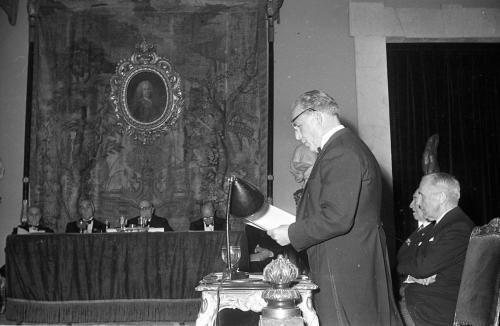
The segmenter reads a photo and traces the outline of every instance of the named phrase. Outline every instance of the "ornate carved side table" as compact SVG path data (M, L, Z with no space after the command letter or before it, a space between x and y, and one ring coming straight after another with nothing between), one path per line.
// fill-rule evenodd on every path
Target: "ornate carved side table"
M218 312L226 308L239 309L243 311L248 311L261 312L266 305L266 301L262 298L262 293L271 285L262 280L262 275L250 275L249 279L220 281L220 273L216 273L207 275L196 288L196 291L202 292L202 302L196 322L196 326L213 326ZM312 291L319 287L311 281L306 279L297 281L293 288L298 290L301 296L301 300L298 306L301 311L304 321L307 326L319 326L318 318L312 303Z

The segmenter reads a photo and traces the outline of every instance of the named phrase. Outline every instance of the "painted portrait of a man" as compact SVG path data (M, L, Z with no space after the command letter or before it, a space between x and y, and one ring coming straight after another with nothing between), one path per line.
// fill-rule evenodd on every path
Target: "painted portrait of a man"
M127 88L127 98L128 110L131 116L136 120L142 123L150 123L160 118L165 110L167 99L167 92L165 84L158 74L153 72L147 71L136 74L131 80Z

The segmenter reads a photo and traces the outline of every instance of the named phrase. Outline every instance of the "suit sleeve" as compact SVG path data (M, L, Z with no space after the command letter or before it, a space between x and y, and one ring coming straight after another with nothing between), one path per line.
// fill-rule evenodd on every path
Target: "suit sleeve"
M269 236L268 236L266 232L249 225L245 225L245 232L247 237L248 249L250 254L254 253L256 246L258 245L262 248L268 249L268 250L272 251L275 256L284 253L284 247L279 245L278 243Z
M426 241L426 245L418 248L413 258L401 262L397 267L398 272L404 274L409 274L417 278L425 278L437 274L445 268L458 263L463 260L467 249L471 229L466 223L458 222L450 225L434 236Z
M94 220L94 229L102 233L105 233L106 231L106 224L103 222L96 220Z
M289 237L294 248L299 251L334 237L348 233L354 223L354 219L360 196L362 171L359 155L351 150L333 151L325 153L319 163L319 170L309 186L314 187L319 187L319 189L306 191L305 196L313 196L319 198L304 198L306 206L304 216L295 223L291 224L289 228Z
M138 217L135 217L131 219L127 219L126 222L126 227L131 227L131 225L137 225L138 223Z
M164 232L170 231L174 231L173 230L169 224L167 219L165 218L164 217L165 222L164 223Z
M189 230L193 231L197 231L200 230L198 226L198 220L194 220L196 221L190 222Z

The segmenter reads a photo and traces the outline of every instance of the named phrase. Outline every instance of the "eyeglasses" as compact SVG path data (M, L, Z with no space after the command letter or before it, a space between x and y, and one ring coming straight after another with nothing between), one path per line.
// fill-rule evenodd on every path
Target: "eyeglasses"
M308 111L313 111L313 112L317 111L316 109L312 108L308 108L304 110L294 117L291 121L292 126L294 127L298 127L298 125L294 123L301 115Z
M140 210L148 210L152 208L153 207L140 207Z

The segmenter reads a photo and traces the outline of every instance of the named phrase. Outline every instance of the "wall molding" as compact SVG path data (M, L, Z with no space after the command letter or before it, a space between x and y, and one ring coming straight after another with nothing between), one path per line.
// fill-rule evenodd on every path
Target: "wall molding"
M392 185L392 161L390 131L386 43L401 42L500 42L500 8L464 8L459 5L444 5L440 8L398 8L384 7L384 3L376 3L350 2L349 19L350 35L354 37L355 51L356 91L358 110L358 129L360 135L368 145L376 157L381 167L384 178Z

